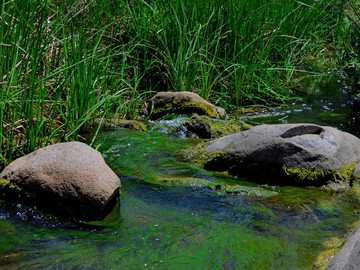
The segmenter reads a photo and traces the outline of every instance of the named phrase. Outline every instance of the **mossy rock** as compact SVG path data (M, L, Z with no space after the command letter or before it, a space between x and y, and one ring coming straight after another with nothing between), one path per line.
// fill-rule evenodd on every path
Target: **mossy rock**
M329 183L336 183L340 186L353 186L360 181L356 176L360 170L358 163L360 159L360 140L353 135L328 127L323 127L311 124L290 124L288 125L267 125L257 126L250 129L203 143L187 152L187 156L195 163L209 170L222 171L227 171L231 174L254 182L281 185L308 186L321 186Z
M144 122L135 120L128 120L120 119L122 120L118 120L118 124L116 124L120 127L126 128L131 130L142 131L147 131L147 126Z
M150 119L154 120L162 117L167 114L171 113L184 114L190 114L196 113L202 115L206 115L213 118L223 118L225 115L225 111L223 108L217 107L205 100L195 93L189 92L183 91L185 92L160 92L155 95L149 102L151 108L150 115Z
M207 148L210 142L204 142L199 144L194 148L185 150L184 154L193 162L197 165L212 171L225 171L232 175L259 183L269 183L269 181L273 184L280 185L309 186L320 186L328 184L331 185L333 190L340 189L351 186L355 193L360 194L360 178L355 177L353 173L357 163L343 164L339 170L331 170L325 171L319 168L313 167L309 168L297 167L289 167L272 163L256 162L250 162L238 159L230 154L223 151L218 151L214 150L209 152Z
M222 137L228 135L236 133L249 129L251 126L246 123L242 122L230 121L211 118L207 116L195 114L187 120L184 124L188 131L192 132L200 138L205 139L214 139Z
M354 192L360 194L360 179L354 178L352 173L355 166L355 164L343 165L341 170L333 170L325 171L316 167L308 168L280 166L277 164L272 163L250 162L237 159L225 152L214 150L210 152L206 151L206 143L198 145L197 149L188 150L188 158L198 165L208 170L215 171L226 171L230 174L235 176L262 184L269 183L277 185L311 186L320 186L328 184L331 185L333 190L340 189L351 186ZM334 186L335 183L337 187Z
M326 267L337 252L338 252L345 241L345 238L333 237L331 238L326 240L321 244L321 248L322 250L318 256L317 257L314 263L314 268L316 269L320 269L322 270L326 268Z

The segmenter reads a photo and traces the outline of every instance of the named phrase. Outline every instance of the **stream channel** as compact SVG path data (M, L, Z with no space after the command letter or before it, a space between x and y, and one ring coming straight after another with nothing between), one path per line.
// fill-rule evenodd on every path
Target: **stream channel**
M180 138L165 133L175 129L179 119L156 124L149 132L139 132L122 129L101 132L95 143L109 165L121 178L122 183L120 215L101 227L85 227L60 221L54 218L39 214L35 209L0 201L0 268L5 269L311 269L324 266L330 257L322 256L325 261L319 260L319 255L338 246L338 240L344 236L359 218L359 198L349 190L337 192L330 188L262 186L220 173L206 171L182 159L179 150L195 145L199 140ZM309 102L305 99L286 108L277 108L251 115L244 115L245 119L253 123L283 123L308 122L333 126L359 136L360 130L356 128L359 119L354 96L350 94L344 80L336 76L330 76L320 88L320 97ZM224 192L217 186L225 186L232 192Z

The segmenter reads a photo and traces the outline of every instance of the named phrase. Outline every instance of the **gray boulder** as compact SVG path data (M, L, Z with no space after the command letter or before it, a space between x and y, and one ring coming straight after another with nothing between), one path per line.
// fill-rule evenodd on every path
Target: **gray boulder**
M152 108L150 119L157 119L169 113L187 114L191 114L196 113L200 115L206 115L213 118L221 118L225 116L225 111L223 108L217 107L208 102L195 93L184 91L186 92L159 92L150 100L150 104Z
M189 156L194 160L201 164L206 168L217 170L228 170L233 174L241 176L254 176L256 180L264 182L280 182L286 178L292 178L297 181L302 180L297 184L310 184L306 181L310 180L312 185L320 185L332 178L337 177L341 180L347 180L352 176L355 166L360 160L360 140L354 136L331 127L325 127L312 124L284 124L280 125L259 125L248 130L214 140L203 146L196 148Z
M355 270L360 269L360 224L348 237L344 245L340 251L334 256L326 268L326 270L351 270L351 269Z
M51 145L35 151L10 163L3 171L0 175L0 195L3 199L15 201L29 205L33 205L49 213L57 215L74 220L101 220L113 209L119 198L119 192L121 185L119 177L107 166L100 153L83 143L77 142L69 142Z

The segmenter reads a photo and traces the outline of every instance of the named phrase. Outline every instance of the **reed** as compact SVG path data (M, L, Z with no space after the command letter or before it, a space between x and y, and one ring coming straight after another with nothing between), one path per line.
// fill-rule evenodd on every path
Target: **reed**
M156 91L192 91L230 111L238 111L245 106L282 104L297 96L296 87L300 75L308 74L304 67L309 58L342 46L347 34L344 7L349 6L348 1L325 1L305 0L300 2L284 0L256 0L252 1L238 0L222 1L186 0L100 0L38 0L24 1L2 0L0 24L0 165L0 170L13 159L41 147L55 142L79 139L79 134L88 131L96 117L105 119L114 115L135 119L141 112L143 101Z

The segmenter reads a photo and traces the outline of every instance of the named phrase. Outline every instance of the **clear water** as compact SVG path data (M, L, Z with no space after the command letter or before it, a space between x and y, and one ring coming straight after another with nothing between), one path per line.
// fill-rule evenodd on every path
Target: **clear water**
M120 129L100 134L96 143L110 167L121 177L122 191L120 215L105 227L85 227L64 222L39 214L32 208L0 201L0 268L7 269L312 269L319 254L326 249L323 243L331 237L342 237L359 217L359 197L350 191L336 192L323 188L276 187L260 186L224 174L205 171L183 160L180 151L195 144L195 139L180 139L159 133L165 129L161 127L147 133L124 130ZM252 121L277 122L313 122L351 129L354 101L342 91L327 95L317 102L303 102L282 110L276 110L251 117ZM242 192L225 193L209 187L206 183L228 185ZM161 179L197 179L173 184L155 181ZM329 118L318 115L322 113L328 114Z
M304 82L308 86L313 83L312 93L305 98L286 107L274 108L245 115L245 120L250 120L257 124L262 123L274 124L275 123L313 123L328 126L333 126L360 137L360 99L354 95L346 77L334 74L323 74L322 78L318 78L316 82Z
M179 177L196 177L204 180L225 183L231 185L243 185L251 189L257 185L222 174L207 172L181 160L176 150L191 146L195 141L173 138L156 132L152 134L120 130L100 134L97 142L102 153L110 166L121 178L123 187L120 214L119 218L107 227L99 228L86 228L58 221L38 214L32 209L17 205L3 203L0 209L0 265L9 269L45 268L50 269L198 269L308 269L312 266L317 256L323 249L321 243L330 237L342 236L357 217L358 198L350 192L337 193L318 188L276 187L259 187L272 192L273 196L224 194L208 188L194 185L162 185L153 181L156 175Z

